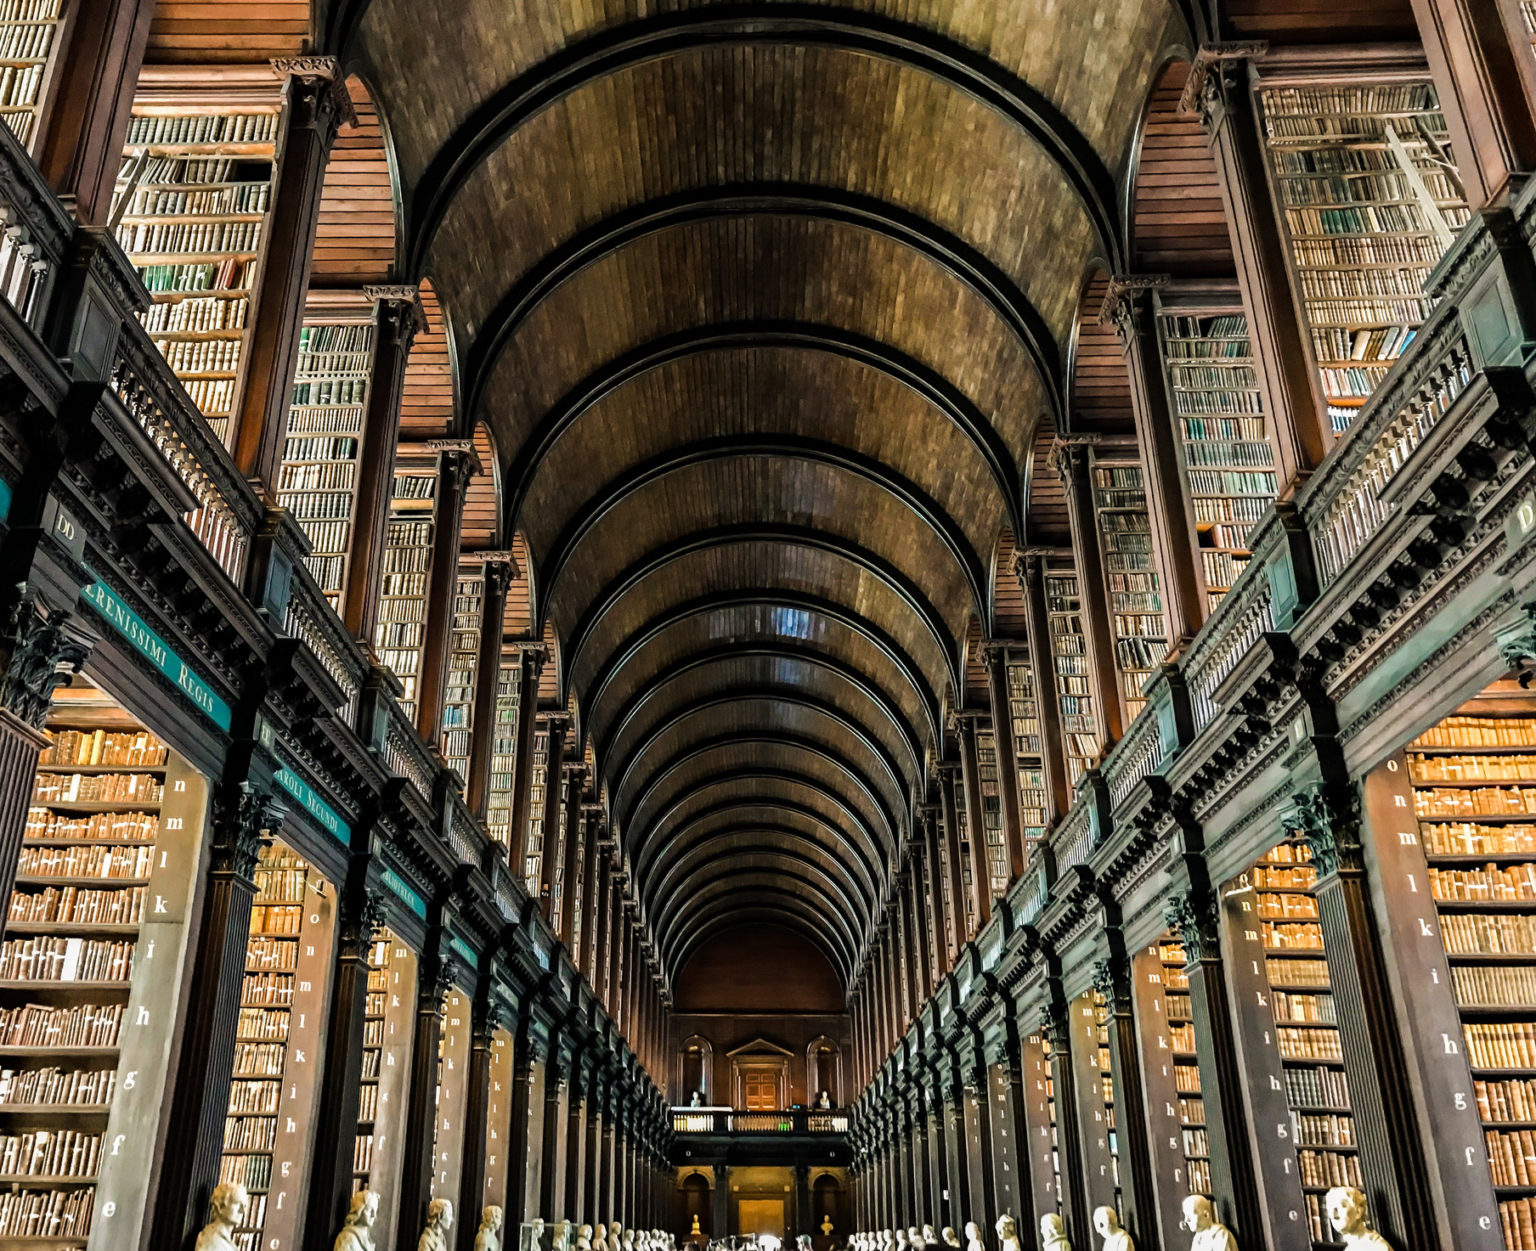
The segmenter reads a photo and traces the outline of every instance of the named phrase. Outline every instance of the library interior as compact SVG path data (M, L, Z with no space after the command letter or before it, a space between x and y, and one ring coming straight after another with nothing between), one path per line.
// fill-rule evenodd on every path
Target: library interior
M1536 1251L1536 0L0 0L0 1251L780 1251Z

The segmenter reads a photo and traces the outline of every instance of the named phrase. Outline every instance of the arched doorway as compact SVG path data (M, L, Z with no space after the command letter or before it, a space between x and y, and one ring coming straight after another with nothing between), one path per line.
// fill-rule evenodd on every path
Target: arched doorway
M840 1049L834 1040L824 1035L816 1038L808 1045L806 1057L807 1070L806 1087L809 1106L814 1109L818 1106L820 1094L826 1091L831 1108L843 1107L843 1099Z
M830 1251L834 1246L844 1244L849 1232L845 1226L843 1207L843 1187L841 1181L831 1173L821 1173L813 1179L811 1191L811 1227L814 1251Z
M714 1093L712 1047L708 1040L699 1035L692 1035L681 1043L679 1058L679 1083L674 1102L680 1105L686 1105L692 1102L692 1097L696 1092L700 1096L699 1103L706 1105L715 1102Z
M703 1245L709 1238L723 1235L723 1231L714 1231L711 1222L712 1211L710 1185L709 1180L703 1173L694 1171L682 1180L679 1190L679 1207L676 1233L680 1244L691 1240Z

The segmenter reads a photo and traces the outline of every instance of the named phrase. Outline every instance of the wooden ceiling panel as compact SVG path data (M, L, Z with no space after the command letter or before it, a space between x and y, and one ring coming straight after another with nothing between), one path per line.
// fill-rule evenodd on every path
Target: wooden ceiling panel
M1417 42L1419 37L1410 0L1227 0L1224 10L1231 38L1264 39L1279 43L1317 43L1396 40Z
M1129 375L1125 352L1114 325L1100 320L1101 309L1108 290L1108 278L1101 273L1090 280L1084 291L1080 307L1072 369L1071 410L1073 432L1121 432L1134 430Z
M325 171L312 264L311 285L317 287L355 287L388 282L395 266L396 210L394 189L378 110L361 81L353 77L346 84L358 119L355 126L343 126L334 142Z
M402 441L451 436L456 423L454 375L444 314L433 284L429 281L421 284L420 297L426 317L426 328L416 335L407 363L402 396L400 427Z
M460 542L461 548L468 551L487 549L499 550L503 548L500 538L500 470L493 441L484 423L477 423L472 444L481 469L470 480L465 493Z
M1070 547L1070 533L1067 513L1065 488L1051 460L1051 449L1056 437L1056 429L1049 420L1042 420L1037 428L1031 452L1026 483L1026 513L1028 528L1026 546Z
M305 50L311 31L311 5L307 0L157 0L144 60L149 64L260 64L273 58L297 56Z

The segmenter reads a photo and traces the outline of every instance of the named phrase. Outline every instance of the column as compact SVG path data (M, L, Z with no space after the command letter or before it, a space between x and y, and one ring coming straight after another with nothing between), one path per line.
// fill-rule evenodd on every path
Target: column
M529 1187L527 1173L532 1159L535 1086L535 1048L528 1021L523 1020L516 1035L512 1067L512 1105L511 1134L508 1153L510 1182L504 1228L515 1229L537 1214L529 1210Z
M565 737L571 718L563 711L554 711L543 717L548 737L545 772L543 824L544 828L542 856L540 860L538 894L541 913L552 930L558 917L554 911L553 888L556 867L559 863L562 808L562 778L565 760Z
M543 1131L538 1214L548 1221L560 1220L564 1214L566 1159L566 1135L568 1116L569 1069L568 1058L561 1056L558 1046L552 1044L545 1072Z
M944 1172L950 1196L950 1209L957 1232L962 1232L965 1223L974 1219L985 1226L989 1214L977 1211L975 1200L971 1192L965 1137L963 1089L955 1061L951 1060L947 1071L940 1078L941 1115L943 1128Z
M1057 1141L1064 1215L1070 1237L1075 1241L1087 1243L1092 1229L1090 1209L1084 1174L1081 1125L1074 1111L1078 1107L1077 1088L1070 1046L1068 1007L1061 995L1059 984L1051 980L1051 1000L1042 1009L1041 1028L1050 1045L1050 1071L1056 1109Z
M985 1066L977 1040L969 1039L962 1043L960 1087L964 1149L972 1210L971 1219L977 1219L986 1230L997 1215L996 1197L993 1188L993 1172L989 1137L983 1113L983 1089L985 1082Z
M1009 859L1009 882L1016 880L1024 871L1027 848L1020 798L1017 751L1007 681L1007 654L1005 646L999 643L989 643L982 648L982 659L986 668L998 771L998 781L1005 843Z
M923 937L924 929L922 910L927 894L923 884L924 872L923 859L924 841L919 837L909 841L908 879L904 902L907 914L910 958L909 965L912 975L915 997L920 1008L934 992L935 980L931 962L925 954Z
M1120 1213L1123 1225L1137 1237L1139 1245L1152 1249L1160 1246L1153 1159L1154 1147L1149 1134L1136 1024L1134 1020L1130 968L1118 930L1106 928L1109 938L1109 956L1094 965L1094 986L1106 1000L1109 1049L1122 1206Z
M1243 298L1264 414L1270 425L1282 498L1290 496L1320 463L1334 443L1302 314L1292 291L1279 209L1273 200L1262 136L1262 126L1248 82L1245 56L1261 54L1264 44L1203 45L1195 58L1187 80L1183 107L1199 110L1215 160L1238 280Z
M249 313L249 333L241 369L240 391L231 423L233 457L241 473L274 492L282 460L304 304L307 296L326 163L339 126L356 118L335 57L305 56L272 61L274 71L287 80L263 255Z
M971 869L971 895L975 929L978 934L990 920L992 897L990 874L986 853L984 811L976 744L976 718L982 714L967 710L953 714L958 725L960 744L960 760L966 816L966 838Z
M542 645L528 644L522 647L515 760L511 801L509 865L518 884L526 884L526 866L528 847L528 829L531 807L533 752L540 678L546 657Z
M437 486L436 516L428 578L420 688L415 710L417 727L428 746L436 752L440 749L444 696L449 658L450 635L457 589L460 541L466 487L470 476L481 468L467 440L463 447L446 447L440 452Z
M438 948L443 934L441 924L430 925L420 961L417 988L416 1023L411 1053L411 1070L407 1104L398 1227L405 1238L425 1227L433 1170L442 1000L448 986Z
M263 834L273 827L266 814L271 795L227 783L215 797L210 824L211 860L192 952L188 1003L197 1007L186 1015L166 1122L167 1135L152 1207L148 1246L179 1246L206 1221L208 1197L218 1180L248 942L255 871Z
M994 1112L1009 1143L1006 1153L1011 1181L1011 1197L1017 1207L1010 1205L1006 1210L1017 1211L1019 1223L1038 1230L1041 1212L1036 1210L1036 1194L1033 1186L1030 1127L1026 1113L1027 1092L1022 1048L1016 1021L1010 1014L1005 1024L1003 1047L994 1078L995 1103Z
M464 799L471 812L483 823L487 813L490 784L492 749L496 734L496 715L503 643L506 598L515 570L511 560L485 561L481 622L476 665L476 685L473 705L470 754Z
M721 1239L727 1236L729 1221L729 1187L730 1167L724 1163L714 1166L715 1181L711 1234L714 1239Z
M809 1175L809 1166L804 1160L797 1160L793 1166L794 1180L794 1222L788 1233L792 1238L804 1233L813 1237L815 1233L811 1201Z
M474 1251L475 1231L478 1224L478 1201L485 1192L489 1145L489 1117L497 1020L491 997L493 977L489 969L481 974L471 1009L471 1048L465 1089L464 1124L460 1168L460 1208L455 1239L458 1251ZM316 1251L324 1251L334 1234L332 1225L320 1232L328 1236L316 1245ZM516 1159L507 1160L506 1177L515 1177L520 1164ZM408 1238L420 1231L407 1230Z
M594 838L593 842L595 858L592 874L594 908L590 908L584 921L585 975L595 995L601 1000L603 996L602 982L606 975L611 867L610 843Z
M584 1221L587 1206L586 1183L590 1159L587 1106L590 1089L590 1067L583 1056L573 1057L568 1095L566 1142L566 1169L563 1211L565 1218L578 1225Z
M599 1218L610 1223L618 1218L616 1206L619 1194L617 1182L617 1153L618 1134L616 1122L619 1114L619 1097L611 1087L617 1076L611 1070L608 1079L610 1087L603 1124L603 1138L601 1150L601 1181L599 1193L600 1212L607 1214Z
M365 294L376 302L376 339L370 375L358 469L352 549L349 553L342 600L342 620L353 637L371 645L377 614L379 587L392 489L406 363L416 335L425 322L415 286L364 287Z
M1055 462L1066 493L1068 516L1091 689L1100 730L1101 748L1106 749L1123 736L1124 725L1103 562L1092 495L1090 438L1059 441L1054 449Z
M1511 178L1536 169L1536 120L1532 103L1536 96L1536 70L1517 4L1506 1L1491 3L1468 0L1414 0L1413 6L1423 46L1451 132L1459 176L1474 211L1498 201L1509 193Z
M564 791L564 821L561 908L558 919L557 933L569 950L572 943L574 921L578 913L578 897L581 863L585 841L585 821L582 800L588 777L585 762L579 762L567 768Z
M586 1128L583 1209L578 1219L585 1223L595 1224L606 1219L607 1203L600 1201L601 1177L601 1150L604 1132L604 1104L602 1072L594 1065L589 1074L588 1099L586 1111Z
M939 1087L937 1071L930 1073L923 1109L925 1124L924 1140L927 1154L925 1162L932 1199L931 1217L937 1232L947 1225L953 1225L957 1231L963 1228L964 1220L958 1217L951 1183L946 1173L945 1160L945 1128L942 1102L937 1093Z
M1178 426L1162 365L1153 300L1154 291L1167 281L1166 276L1123 275L1112 278L1100 318L1115 324L1125 354L1154 551L1161 576L1164 613L1170 632L1170 651L1176 654L1198 631L1206 616L1204 577L1199 555L1192 503L1180 462Z
M947 876L949 901L946 916L949 932L949 941L956 955L963 949L969 937L966 918L965 893L958 826L956 791L960 766L959 761L940 761L938 767L938 786L940 798L941 832L946 852L944 870Z
M371 831L362 838L350 859L339 901L339 937L330 974L331 990L317 1085L315 1125L324 1128L317 1134L309 1177L303 1244L307 1251L324 1251L344 1217L352 1190L356 1133L343 1132L359 1122L364 1022L369 973L368 958L374 933L382 922L380 900L367 881L371 859Z
M908 1137L914 1198L913 1223L920 1225L934 1221L936 1194L932 1188L928 1165L927 1120L924 1108L925 1095L923 1089L915 1089L911 1094L908 1112L910 1129Z
M1044 555L1040 549L1028 549L1016 558L1015 570L1026 604L1026 623L1030 662L1034 677L1035 709L1042 743L1042 761L1048 805L1047 820L1052 823L1069 809L1072 798L1056 684L1044 583Z

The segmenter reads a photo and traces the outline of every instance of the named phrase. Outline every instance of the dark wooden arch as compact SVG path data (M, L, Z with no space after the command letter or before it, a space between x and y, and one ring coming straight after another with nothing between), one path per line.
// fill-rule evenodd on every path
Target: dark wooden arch
M857 958L844 955L826 939L818 927L821 919L802 898L789 892L762 891L777 898L771 906L760 901L754 903L750 894L739 892L719 897L690 918L690 927L680 933L676 953L657 953L670 981L674 980L702 941L716 933L752 921L759 921L793 930L812 943L827 959L832 969L842 977L845 987L851 985ZM749 901L745 905L736 902L743 896Z
M674 969L682 967L676 956L679 945L694 927L717 915L732 901L744 898L760 905L770 898L776 901L774 910L783 913L794 912L827 941L835 940L840 957L835 963L847 979L854 965L859 945L851 931L836 921L834 901L808 881L783 875L727 872L699 888L695 900L695 911L680 917L676 925L677 934L658 935L656 946L663 963ZM771 884L757 878L795 882L796 889Z

